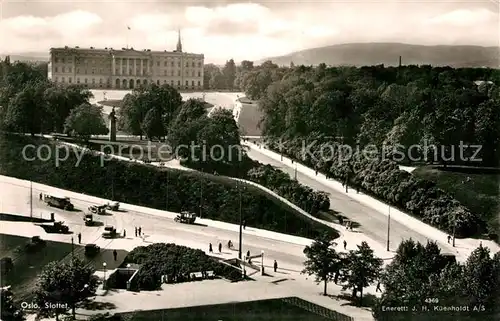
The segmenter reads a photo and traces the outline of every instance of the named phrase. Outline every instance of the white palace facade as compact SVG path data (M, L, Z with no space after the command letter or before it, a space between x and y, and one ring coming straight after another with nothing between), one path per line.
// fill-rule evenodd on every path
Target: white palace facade
M67 85L79 84L89 88L126 89L132 89L144 84L155 83L159 85L168 84L178 89L185 90L198 90L203 89L203 77L204 55L182 52L180 33L176 51L153 51L146 49L141 51L125 48L118 50L111 48L97 49L93 47L87 48L72 47L56 48L51 48L48 69L48 78L54 82Z

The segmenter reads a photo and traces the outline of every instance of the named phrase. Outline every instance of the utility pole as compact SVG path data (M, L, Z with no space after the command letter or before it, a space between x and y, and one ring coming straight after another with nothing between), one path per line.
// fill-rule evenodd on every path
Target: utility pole
M33 197L32 192L33 194L32 187L32 181L30 181L30 217L33 217Z
M239 192L239 244L238 257L241 261L242 257L242 223L243 225L242 218L242 202L241 185L239 180L238 179L237 184Z
M203 168L202 171L202 175L200 177L200 202L199 217L202 218L202 214L203 198Z
M388 219L387 226L387 251L390 251L390 246L389 248L390 242L390 214L391 206L389 205Z

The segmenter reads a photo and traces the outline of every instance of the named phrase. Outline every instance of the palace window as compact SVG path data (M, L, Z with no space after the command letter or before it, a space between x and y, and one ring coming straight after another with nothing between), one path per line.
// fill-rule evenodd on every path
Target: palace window
M198 87L202 86L201 85L201 82L199 80L198 82Z
M202 72L198 71L198 77L201 77L201 73Z
M62 73L65 73L65 67L63 65L62 69Z
M71 85L72 81L72 78L70 77L69 76L68 81Z
M86 85L88 81L86 77L84 81L85 83Z
M72 71L72 67L68 67L68 72L71 73Z
M182 71L178 70L178 76L181 76L181 72Z
M58 72L58 67L55 67L55 72Z
M62 77L61 80L62 83L65 83L65 77Z
M77 78L77 84L80 84L80 78Z

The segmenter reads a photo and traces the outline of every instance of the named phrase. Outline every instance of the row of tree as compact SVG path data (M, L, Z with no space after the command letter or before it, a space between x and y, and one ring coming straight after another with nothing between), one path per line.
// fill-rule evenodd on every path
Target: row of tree
M258 94L261 98L259 104L264 114L261 126L272 147L285 154L331 176L342 180L419 217L426 222L451 233L456 220L458 233L466 237L488 229L494 238L498 223L491 213L472 213L432 183L424 181L397 169L396 163L408 163L410 156L423 161L474 165L497 165L500 154L500 92L496 85L486 82L499 76L497 71L489 69L463 69L416 67L385 68L381 66L357 68L328 68L324 65L313 68L302 66L288 69L280 80L273 83ZM466 147L460 160L460 143L464 145L482 145L481 149ZM471 161L471 157L482 158L479 162ZM486 81L480 84L474 83L478 78ZM436 145L436 152L432 149L432 145ZM448 160L452 154L456 159Z
M23 63L17 62L12 64L7 60L2 63L2 76L0 84L0 129L10 131L29 133L33 134L54 132L71 134L87 139L93 134L107 134L108 131L104 120L101 108L89 105L89 100L93 94L88 90L76 85L63 87L47 80L42 68L36 64Z

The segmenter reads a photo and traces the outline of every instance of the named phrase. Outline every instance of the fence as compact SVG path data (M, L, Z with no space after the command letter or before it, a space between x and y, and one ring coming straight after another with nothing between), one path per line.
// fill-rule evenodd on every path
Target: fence
M303 309L331 320L338 321L353 321L355 320L351 317L338 312L334 311L322 306L313 303L302 299L297 297L290 297L286 298L283 298L282 301L295 306Z

